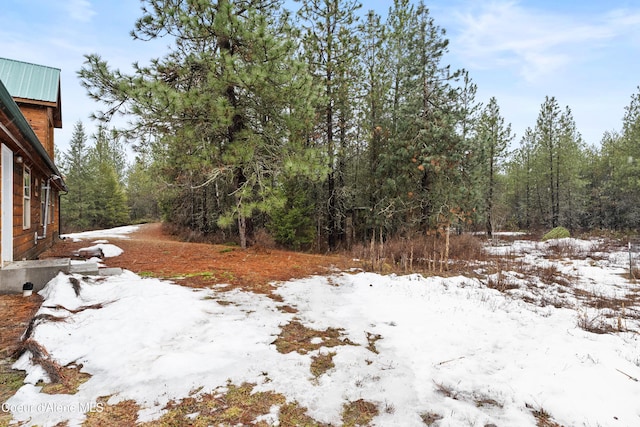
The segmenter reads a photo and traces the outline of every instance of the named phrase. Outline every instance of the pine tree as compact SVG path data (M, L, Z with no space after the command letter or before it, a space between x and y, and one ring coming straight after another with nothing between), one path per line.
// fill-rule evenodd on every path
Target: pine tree
M587 151L577 127L570 108L567 106L561 115L557 165L558 211L561 223L572 231L579 226L580 219L585 211L587 197L586 193Z
M351 35L355 33L357 18L355 13L361 6L358 2L351 0L302 0L298 14L304 28L303 43L309 67L319 85L323 88L324 96L317 112L324 120L317 127L317 136L312 142L325 153L328 172L326 179L326 221L327 243L330 250L334 250L344 237L345 204L344 191L345 157L350 142L347 133L353 119L352 105L353 82L358 80L352 78L353 68L358 57L359 41Z
M558 175L559 171L558 162L558 149L560 130L560 110L556 98L547 96L544 103L541 106L535 129L536 137L536 149L542 163L540 171L541 177L546 183L541 182L538 187L537 195L539 200L540 213L542 217L547 217L547 225L551 228L556 228L559 224L559 186ZM543 185L547 185L544 191ZM546 194L542 195L543 190Z
M529 229L536 222L534 219L534 192L535 184L533 167L534 163L534 153L535 135L532 128L527 128L521 140L519 148L514 152L508 165L508 171L507 175L514 212L514 221L519 229Z
M501 162L504 157L508 145L513 138L510 125L505 125L504 119L501 115L499 106L495 97L492 97L489 101L488 105L484 108L478 123L477 135L480 152L481 165L480 170L480 180L479 184L483 187L484 199L484 204L485 226L488 237L491 239L494 225L493 214L495 199L495 192L497 176Z
M127 224L130 220L124 187L124 176L126 167L124 149L117 135L103 127L99 127L95 135L93 135L94 145L88 149L86 162L88 174L87 184L88 192L88 212L87 216L92 228L108 228Z
M88 147L87 144L87 137L82 122L79 121L75 124L68 152L63 153L61 166L69 192L66 196L61 198L61 208L62 212L61 219L64 230L86 230L90 224L90 220L88 216L89 202L88 186L90 175L87 162Z
M159 202L162 192L160 183L154 179L154 173L149 156L144 152L137 154L134 162L128 170L126 181L126 196L129 208L131 220L136 222L161 219Z
M621 132L609 132L604 135L601 144L601 159L603 171L600 184L603 188L602 203L605 207L609 227L616 229L637 229L640 225L640 173L640 125L640 86L637 92L632 95L630 102L626 107L622 122L623 124Z
M96 55L89 55L80 76L91 96L106 103L107 110L96 115L108 118L117 111L134 116L133 124L127 130L138 137L147 131L154 136L152 153L163 168L162 177L176 189L167 193L168 219L204 232L209 232L216 227L235 227L242 247L246 247L252 239L252 216L262 212L267 214L285 202L278 180L286 165L308 159L303 139L311 122L316 91L304 64L294 58L297 47L285 14L279 18L281 2L261 0L204 2L195 0L148 0L132 34L141 41L171 35L175 44L164 58L153 60L148 67L137 67L131 77L112 70ZM313 172L311 166L300 169Z
M382 224L379 213L387 203L387 198L383 191L384 182L388 178L381 167L384 155L388 148L392 125L390 112L391 106L389 97L391 88L391 74L387 64L388 50L388 34L379 16L373 11L369 11L364 22L360 28L362 43L361 59L363 70L363 85L362 92L363 100L360 126L362 138L367 142L366 149L362 151L361 158L360 176L365 182L360 186L362 195L358 206L368 209L360 209L368 215L364 218L367 228L378 229Z
M448 222L453 211L458 209L468 195L464 193L469 188L465 180L463 163L466 159L468 141L462 138L457 130L462 119L458 103L460 95L453 85L461 75L460 71L451 72L450 67L443 64L443 58L448 49L448 42L444 30L436 25L422 1L416 9L413 19L409 21L414 28L408 30L409 40L408 58L397 58L402 62L407 61L406 66L400 67L407 74L397 76L398 82L394 85L402 90L397 96L400 101L394 150L397 161L404 165L405 172L400 174L410 181L400 186L409 189L414 189L408 202L413 223L424 228L437 226L441 221Z

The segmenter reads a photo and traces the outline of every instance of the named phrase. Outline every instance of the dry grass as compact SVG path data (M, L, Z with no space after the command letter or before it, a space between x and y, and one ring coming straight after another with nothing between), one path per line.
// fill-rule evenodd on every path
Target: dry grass
M364 426L368 425L379 412L377 407L374 403L359 399L359 400L345 404L343 408L342 415L343 427L347 427Z
M82 365L71 364L66 366L58 368L60 373L61 381L42 384L37 384L42 386L41 392L48 394L75 394L78 390L80 386L91 378L91 375L80 371L82 369Z
M542 408L535 409L532 405L527 404L526 406L530 409L533 415L536 419L536 427L564 427L560 424L559 424L552 419L551 415Z
M326 354L320 354L311 358L312 362L310 368L311 372L316 379L331 369L335 367L333 360L333 358L336 354L335 352L331 352Z
M604 334L616 332L615 328L604 320L604 315L598 311L596 314L590 314L584 311L578 313L576 325L580 328L586 331L597 334Z
M30 338L23 342L20 351L20 355L27 351L31 353L31 359L32 363L40 365L47 374L52 383L60 383L65 381L64 371L60 365L52 359L46 349L36 341Z
M375 334L368 332L366 332L366 336L368 341L367 349L376 354L378 354L378 351L375 344L379 340L383 337L379 334Z
M436 383L434 380L434 384L436 388L436 391L446 397L455 400L459 399L458 398L458 393L452 388L443 384L444 383Z
M492 275L488 276L485 285L489 288L497 290L501 292L506 292L507 290L520 288L519 286L511 281L508 276L505 275L503 271L498 271L497 273Z
M35 316L30 320L24 333L21 339L21 345L16 351L14 355L17 358L23 351L22 346L24 345L24 341L30 339L36 326L41 323L46 321L51 322L61 322L66 320L64 317L56 316L49 314L44 313Z
M421 418L425 425L430 426L434 425L435 424L440 420L444 417L443 416L434 412L427 412L422 414L421 413Z
M113 405L106 404L108 397L100 398L99 403L99 411L88 412L84 427L118 427L122 426L157 427L188 426L195 427L248 425L260 427L265 427L272 425L265 420L256 422L256 418L269 414L273 406L279 407L278 415L279 425L288 426L330 427L319 422L306 415L306 409L295 402L287 402L284 395L271 392L254 392L255 384L244 383L238 386L229 384L224 388L195 396L195 394L177 402L172 401L164 408L166 412L158 419L150 422L137 423L137 414L141 407L134 401L129 400Z
M4 403L8 399L15 394L16 391L24 384L23 381L25 377L25 373L22 371L18 371L11 369L11 366L13 361L8 359L0 359L0 403ZM11 418L10 414L6 414L2 411L0 411L0 426L8 425Z
M92 411L88 413L83 426L88 427L133 427L137 425L137 416L140 409L139 405L134 400L126 400L114 405L107 404L109 396L98 398L96 403L98 410Z
M305 354L323 347L333 347L343 345L353 345L353 343L347 339L341 338L341 329L329 328L323 331L311 329L301 324L298 320L294 319L282 328L281 332L273 343L279 352L285 354L295 351L301 354ZM321 338L321 340L314 340L314 338Z

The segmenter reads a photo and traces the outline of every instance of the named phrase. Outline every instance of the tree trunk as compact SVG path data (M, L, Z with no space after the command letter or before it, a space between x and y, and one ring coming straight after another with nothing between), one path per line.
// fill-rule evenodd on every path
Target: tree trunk
M493 197L494 177L494 149L493 144L490 149L490 155L489 159L490 163L489 174L489 185L487 198L486 203L487 214L486 221L486 226L487 236L490 240L492 237L493 228L492 219Z
M236 193L236 201L238 229L241 249L245 249L249 246L253 239L253 227L251 218L245 215L242 208L242 203L243 203L241 191L240 191L246 182L246 178L241 168L236 168L234 175L234 186Z

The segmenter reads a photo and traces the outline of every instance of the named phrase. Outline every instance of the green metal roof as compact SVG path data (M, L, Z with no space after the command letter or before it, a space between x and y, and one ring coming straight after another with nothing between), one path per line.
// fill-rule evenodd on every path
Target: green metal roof
M3 58L0 58L0 79L12 97L56 103L58 102L59 98L60 76L61 70L56 68Z
M14 122L25 139L36 151L38 154L52 171L59 176L61 175L58 169L46 151L23 115L20 109L13 99L12 95L8 91L2 81L0 79L0 110L4 110L11 122ZM68 191L66 184L62 182L63 191Z

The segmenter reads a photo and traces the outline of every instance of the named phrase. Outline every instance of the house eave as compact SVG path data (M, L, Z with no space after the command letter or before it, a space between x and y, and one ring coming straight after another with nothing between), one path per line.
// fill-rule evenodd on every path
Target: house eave
M51 173L58 176L62 176L58 169L42 145L31 127L25 118L17 104L13 98L9 93L1 80L0 83L0 109L2 109L9 119L17 128L21 134L23 139L31 146L46 165L50 169ZM62 178L59 180L60 188L64 191L69 191ZM4 125L2 131L11 135L11 131Z

